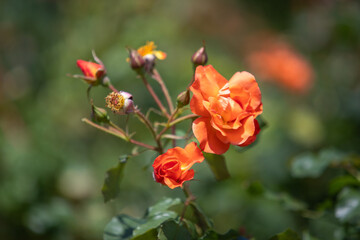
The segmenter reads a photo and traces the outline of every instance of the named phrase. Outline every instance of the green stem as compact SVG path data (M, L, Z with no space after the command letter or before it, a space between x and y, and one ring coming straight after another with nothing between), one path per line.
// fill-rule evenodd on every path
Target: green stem
M171 121L171 120L177 112L178 111L178 107L174 112L172 116L169 119L169 120L166 125L162 130L157 136L157 139L160 139L163 134L171 127L174 126L179 123L185 120L197 117L199 116L195 114L190 114L176 119L173 121Z
M161 155L163 152L163 148L161 143L160 138L157 138L157 135L153 127L147 118L138 110L136 110L135 113L139 118L147 127L150 131L154 138L156 142L158 147L157 146L157 150Z
M153 71L153 76L152 74L153 79L155 79L159 84L160 85L166 99L170 110L170 113L173 113L174 111L174 107L172 103L170 95L166 86L159 73L155 68Z
M144 74L141 74L139 75L147 89L157 104L164 115L168 118L170 117L166 109L161 102L152 88L148 82Z
M169 123L169 127L170 127L179 123L185 120L198 117L198 115L194 114L190 114L176 119L173 121Z
M196 199L196 198L192 193L190 190L188 182L185 182L182 189L186 198L184 205L184 206L180 219L180 221L182 221L185 215L187 207L191 204L191 202L195 201Z
M101 126L93 122L86 118L83 118L82 121L89 125L98 129L105 132L120 138L126 141L145 148L155 151L159 151L157 149L157 147L149 145L145 143L140 142L136 140L128 138L125 133L121 128L117 127L110 126L108 127Z

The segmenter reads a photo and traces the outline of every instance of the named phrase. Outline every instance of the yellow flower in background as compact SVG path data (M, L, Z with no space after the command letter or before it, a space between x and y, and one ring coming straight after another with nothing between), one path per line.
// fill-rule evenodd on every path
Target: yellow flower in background
M155 57L160 60L164 60L167 56L167 55L165 52L157 50L155 50L157 47L154 43L153 41L147 41L146 45L142 46L141 47L137 49L137 51L144 59L148 59L151 60Z

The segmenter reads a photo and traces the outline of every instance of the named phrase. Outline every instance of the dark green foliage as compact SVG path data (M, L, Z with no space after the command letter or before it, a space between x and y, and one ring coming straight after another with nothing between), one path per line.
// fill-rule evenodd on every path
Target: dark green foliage
M105 203L111 200L116 198L119 194L120 190L120 183L123 176L123 172L128 158L127 154L123 156L121 156L117 165L117 166L110 169L106 172L106 175L103 186L101 190L102 194L103 194L104 200Z

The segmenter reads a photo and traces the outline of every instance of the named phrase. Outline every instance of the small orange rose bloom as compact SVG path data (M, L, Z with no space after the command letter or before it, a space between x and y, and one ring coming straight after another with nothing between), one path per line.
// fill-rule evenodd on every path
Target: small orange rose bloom
M168 186L169 188L173 189L177 187L182 187L183 182L193 179L194 175L194 170L190 169L194 163L201 162L204 160L203 154L195 142L191 142L184 148L177 147L170 149L165 153L157 157L152 165L154 169L153 176L154 174L154 179L158 182Z
M190 89L193 94L190 104L191 112L201 116L193 122L192 128L195 136L200 143L200 148L205 152L217 154L224 154L228 149L230 144L240 146L246 146L255 141L256 137L260 130L259 124L255 118L262 113L261 93L253 75L245 71L235 73L229 81L222 76L210 65L206 66L197 66L195 74L195 80Z
M83 73L85 77L95 78L97 79L101 77L105 72L104 67L99 64L82 60L77 60L77 66L80 68Z

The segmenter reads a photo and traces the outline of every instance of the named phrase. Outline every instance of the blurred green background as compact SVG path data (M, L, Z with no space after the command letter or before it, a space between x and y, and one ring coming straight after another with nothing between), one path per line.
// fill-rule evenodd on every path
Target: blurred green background
M262 132L256 145L247 151L231 148L226 157L232 179L217 183L205 162L195 166L196 175L190 186L204 210L213 219L216 231L225 232L231 228L242 229L258 239L265 239L289 227L301 233L304 229L320 239L335 239L337 232L333 212L321 218L308 218L298 212L304 202L309 209L314 209L327 198L327 183L338 174L330 171L320 178L297 179L292 176L289 167L294 156L305 151L316 151L329 147L348 153L359 154L360 146L360 2L355 0L322 0L312 1L288 0L274 1L258 0L218 1L214 0L182 1L166 0L102 1L10 0L0 2L0 223L0 239L16 239L101 239L105 225L115 214L124 213L141 218L146 208L165 196L183 197L180 189L171 190L152 181L151 164L156 155L147 153L131 159L126 167L121 194L117 200L104 204L100 190L107 170L116 164L119 156L131 152L132 146L121 140L92 128L81 122L81 118L91 116L86 96L86 84L65 75L81 73L76 66L76 59L92 60L91 49L95 50L107 67L109 77L117 88L132 93L136 104L144 111L155 105L140 81L125 60L127 56L126 46L137 48L152 39L168 56L166 60L157 62L157 67L164 79L174 100L191 80L192 68L190 57L201 45L202 40L206 41L209 63L228 79L237 71L249 71L255 75L263 95L264 112L262 116L268 125ZM268 47L268 40L284 43L307 66L306 70L312 73L308 89L302 92L291 90L271 76L266 80L247 59L255 52ZM131 117L131 129L139 133L135 136L151 144L149 133ZM103 107L107 90L101 87L92 90L96 105ZM111 114L111 118L123 123L123 118ZM155 90L161 95L160 88L152 81ZM299 82L303 78L300 69Z

